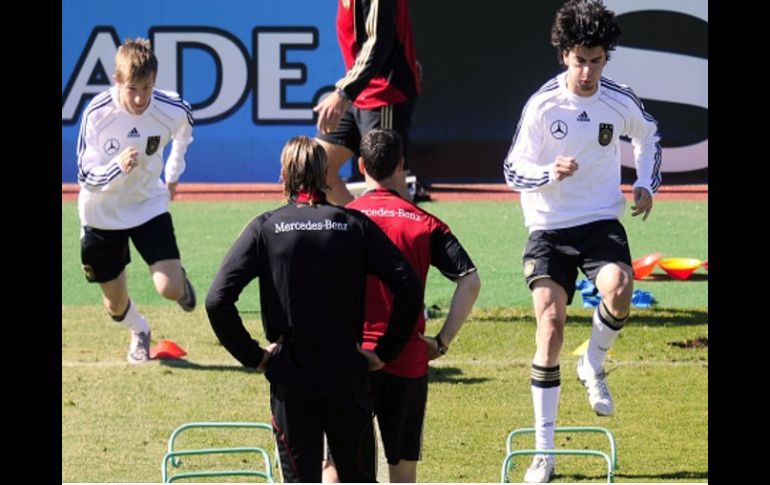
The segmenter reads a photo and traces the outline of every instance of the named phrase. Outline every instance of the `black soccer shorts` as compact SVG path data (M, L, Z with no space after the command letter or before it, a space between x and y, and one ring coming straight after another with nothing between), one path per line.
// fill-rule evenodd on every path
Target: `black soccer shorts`
M180 254L175 237L173 225L170 213L165 212L136 227L118 230L107 230L84 226L81 241L81 260L86 278L89 282L95 282L102 283L111 281L118 277L131 260L129 246L129 238L145 262L150 265L162 260L175 259L180 259Z
M363 135L374 129L389 129L397 132L402 138L404 150L405 164L407 159L407 148L409 144L409 134L413 112L416 102L415 98L402 103L371 109L361 109L351 105L343 115L338 126L332 133L327 134L316 132L316 138L333 144L345 146L358 156L360 152L360 145Z
M610 263L624 263L631 266L631 258L626 231L617 219L597 221L573 227L554 230L538 230L531 232L522 257L525 278L530 289L536 280L549 277L566 290L569 305L573 299L579 268L593 283L601 267Z

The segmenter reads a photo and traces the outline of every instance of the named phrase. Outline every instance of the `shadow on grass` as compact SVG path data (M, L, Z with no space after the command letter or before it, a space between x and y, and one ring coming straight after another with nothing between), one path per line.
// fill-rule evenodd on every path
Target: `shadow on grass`
M657 308L653 309L632 309L627 326L679 326L702 325L708 324L708 310L671 308ZM504 308L474 310L471 320L478 322L506 322L528 324L532 325L534 330L534 317L531 310ZM587 309L568 307L567 326L591 326L593 309Z
M673 278L666 274L659 274L655 273L648 276L638 281L641 281L645 283L650 282L663 282L680 281L685 284L688 281L708 281L708 274L700 273L694 273L689 276L686 280L681 280Z
M667 480L696 480L700 479L704 480L708 480L708 472L692 471L679 471L667 472L656 474L634 474L614 473L615 480L619 478L628 479L632 482L636 482L640 479L651 479L655 482L661 482ZM555 477L564 481L571 482L588 481L593 482L606 480L607 474L589 475L577 473L573 474L564 474L556 473Z
M658 481L678 479L699 479L708 480L708 471L688 471L684 470L682 471L678 471L666 473L654 474L630 474L616 473L615 477L627 478L631 481L638 481L634 479L653 479L653 481Z
M174 368L194 370L228 371L258 374L256 370L236 364L230 365L203 365L188 361L184 359L161 359L159 363L163 366Z
M429 367L428 372L428 381L434 383L447 383L470 384L476 384L488 381L490 380L488 378L478 377L462 377L462 372L460 369L452 367L445 367L437 368Z
M709 324L708 311L693 309L667 309L653 309L649 310L633 309L627 325L630 326L680 326L703 325ZM570 315L567 322L581 323L590 326L592 321L590 316L574 316Z

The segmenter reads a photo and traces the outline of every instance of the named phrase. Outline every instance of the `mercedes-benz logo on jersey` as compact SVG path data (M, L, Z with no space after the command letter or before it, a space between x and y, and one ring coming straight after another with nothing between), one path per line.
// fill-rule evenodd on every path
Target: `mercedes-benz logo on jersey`
M567 134L568 130L567 125L564 121L560 120L556 120L551 124L550 128L550 132L552 136L556 139L563 139Z
M103 147L104 151L107 155L113 155L118 152L120 148L120 144L118 140L114 138L109 138L105 143Z

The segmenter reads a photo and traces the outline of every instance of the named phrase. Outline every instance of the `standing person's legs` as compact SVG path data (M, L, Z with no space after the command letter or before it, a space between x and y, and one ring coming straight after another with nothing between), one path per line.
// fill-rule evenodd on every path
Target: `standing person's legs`
M389 470L389 481L393 483L415 483L417 479L417 464L421 457L423 430L428 389L427 374L416 378L411 378L396 376L383 371L371 373L374 406Z
M383 108L384 113L381 116L381 128L385 128L394 130L401 136L403 144L404 164L402 171L401 176L396 178L397 184L397 190L401 196L408 200L413 200L413 195L409 192L406 181L406 173L411 167L409 155L410 135L412 121L412 117L416 103L416 99L412 99L405 102Z
M131 331L131 341L127 358L130 363L141 363L149 360L149 346L151 335L149 326L129 297L125 267L130 261L130 254L128 244L128 230L104 230L84 226L81 238L81 259L86 279L90 282L99 283L103 298L103 303L108 314L115 322Z
M409 192L406 182L406 171L410 167L408 153L412 115L417 100L413 99L397 104L384 106L369 110L356 110L354 113L361 137L373 129L393 130L399 134L403 143L404 165L397 177L394 177L397 192L407 200L412 200L412 196Z
M339 475L328 447L328 441L325 436L325 458L322 463L322 483L340 483Z
M354 198L347 188L339 173L340 167L354 156L354 152L345 146L331 143L317 137L317 141L322 145L326 152L328 165L327 172L327 184L328 188L326 192L327 197L330 202L337 205L343 206L353 200Z
M408 460L402 459L395 465L388 465L390 483L416 483L417 467L417 460Z
M317 132L315 138L326 151L328 165L326 182L328 187L326 191L327 198L331 203L342 206L352 201L354 197L348 190L339 172L343 164L358 153L362 135L354 115L355 108L351 105L341 118L337 127L332 133L325 133Z
M376 459L372 418L372 408L369 395L362 391L358 394L324 397L322 410L323 414L324 428L330 448L334 458L334 462L340 482L376 482ZM316 469L320 470L320 460L315 463Z
M316 138L326 150L328 161L327 184L328 185L327 196L332 203L343 206L354 199L339 174L340 167L351 158L359 153L360 142L362 137L373 129L387 129L397 131L402 138L404 145L405 168L409 167L407 154L410 137L411 119L417 101L413 99L402 103L370 109L361 109L351 106L342 117L338 126L331 134L317 133ZM398 185L397 191L408 200L412 200L406 185L405 174L402 170L401 177L397 177Z
M271 384L271 407L273 418L272 422L279 454L284 482L289 483L319 483L321 479L321 462L323 450L323 430L320 418L318 398L298 393L275 384Z
M322 483L340 483L340 479L327 441L325 436L325 459L322 463ZM377 434L378 430L373 422L373 427L375 435L375 439L374 443L375 447L375 454L377 458L376 463L375 470L378 481L388 481L382 479L381 470L379 465L385 462L384 453L380 446L377 444L380 438Z

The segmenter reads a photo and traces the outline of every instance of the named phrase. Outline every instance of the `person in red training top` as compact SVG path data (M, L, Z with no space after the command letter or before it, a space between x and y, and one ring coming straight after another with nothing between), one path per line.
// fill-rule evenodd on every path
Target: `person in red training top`
M324 432L336 451L340 478L347 482L375 482L375 456L369 384L369 373L395 358L409 340L423 297L422 285L414 269L379 227L359 212L327 203L323 191L327 165L325 152L319 144L303 135L290 139L281 153L281 172L287 204L255 217L245 226L224 259L207 295L206 308L212 328L220 342L242 365L262 371L270 383L272 420L284 482L320 482ZM361 350L364 320L365 282L368 274L379 276L396 296L387 332L379 339L376 351ZM262 324L268 345L263 349L246 328L236 304L242 292L253 280L258 278Z
M329 162L326 193L330 202L342 206L354 199L339 174L340 167L357 154L362 137L371 129L394 129L403 139L405 155L407 150L412 116L420 89L420 69L416 56L408 0L338 0L336 26L338 41L346 69L345 75L335 83L335 91L323 98L314 109L318 116L316 138L326 151ZM393 187L406 198L408 194L404 171Z
M404 254L419 276L424 286L430 265L434 266L456 284L446 321L435 337L425 337L425 313L420 311L415 328L402 352L380 370L371 374L373 403L388 464L390 482L416 482L416 467L421 455L422 433L428 390L427 376L428 362L444 355L469 314L478 296L481 284L477 269L465 250L446 224L436 217L401 197L394 188L403 170L402 141L397 132L388 130L371 130L362 140L358 162L367 184L367 192L346 206L362 212L372 219ZM393 295L377 277L369 276L367 280L363 349L375 350L379 338L386 332L393 307ZM331 444L332 455L336 452Z

